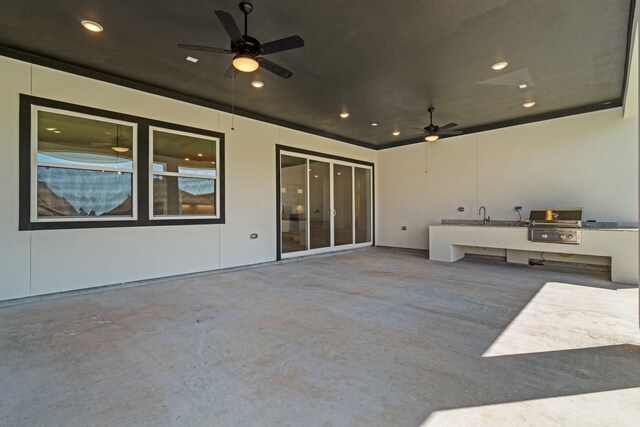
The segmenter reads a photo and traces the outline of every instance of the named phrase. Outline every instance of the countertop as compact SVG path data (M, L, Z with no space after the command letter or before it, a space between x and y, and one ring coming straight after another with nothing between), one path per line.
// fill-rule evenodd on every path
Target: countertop
M486 225L480 220L441 219L441 225L448 226L499 227L506 227L511 228L518 227L525 228L529 225L528 221L500 220L493 220L487 221ZM620 231L638 231L638 224L633 222L599 222L582 222L582 230Z

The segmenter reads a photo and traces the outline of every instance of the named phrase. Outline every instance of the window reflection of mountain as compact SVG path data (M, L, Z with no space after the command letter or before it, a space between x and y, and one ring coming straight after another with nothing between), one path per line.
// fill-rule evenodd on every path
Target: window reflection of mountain
M204 179L196 178L154 175L153 186L154 215L215 215L216 211L215 206L215 181L211 179Z
M78 211L63 197L57 195L43 182L38 182L38 205L37 209L38 217L59 216L72 217L93 216L97 216L95 211L86 212L82 207ZM107 212L102 213L100 216L132 216L132 198L129 196L119 205Z
M55 194L48 186L45 182L38 181L38 198L37 213L39 217L46 216L79 216L79 214L66 199Z
M132 215L131 190L131 173L125 173L93 171L63 168L45 167L38 167L38 216L75 216Z

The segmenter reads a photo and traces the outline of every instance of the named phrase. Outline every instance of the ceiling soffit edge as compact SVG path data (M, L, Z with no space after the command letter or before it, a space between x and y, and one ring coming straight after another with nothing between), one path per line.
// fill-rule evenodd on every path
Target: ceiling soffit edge
M619 99L601 103L582 106L566 109L547 112L535 115L522 117L483 125L466 128L461 136L515 126L560 118L575 115L615 108L621 107L623 102ZM375 148L379 150L392 148L424 142L424 138L420 136L400 141L381 144ZM447 136L439 138L441 140L457 137L455 136Z

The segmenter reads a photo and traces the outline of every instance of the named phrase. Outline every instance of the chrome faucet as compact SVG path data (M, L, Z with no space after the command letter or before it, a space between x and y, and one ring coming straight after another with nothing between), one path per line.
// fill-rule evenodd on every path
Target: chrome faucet
M490 221L490 215L488 218L486 214L486 209L483 205L479 208L478 215L480 215L482 211L483 217L483 225L487 225L487 222Z

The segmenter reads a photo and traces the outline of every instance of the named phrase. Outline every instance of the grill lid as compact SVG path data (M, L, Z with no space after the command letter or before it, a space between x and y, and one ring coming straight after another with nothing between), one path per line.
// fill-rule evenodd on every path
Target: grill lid
M560 209L548 208L546 209L532 209L529 217L532 222L543 222L548 221L552 222L569 221L575 222L576 221L581 221L582 217L582 208L564 208Z
M571 208L567 209L535 209L530 212L530 228L535 229L539 228L550 229L559 229L563 228L570 229L578 229L582 227L582 208Z

